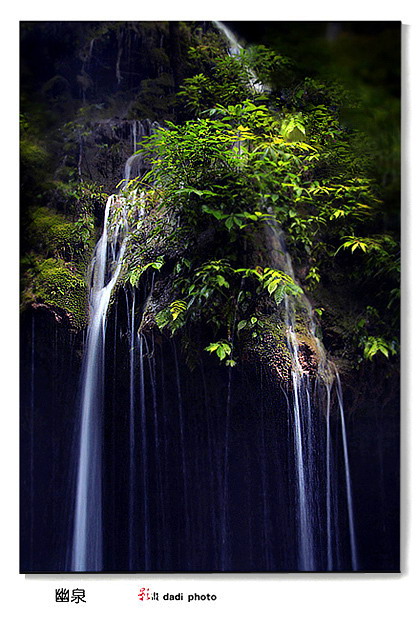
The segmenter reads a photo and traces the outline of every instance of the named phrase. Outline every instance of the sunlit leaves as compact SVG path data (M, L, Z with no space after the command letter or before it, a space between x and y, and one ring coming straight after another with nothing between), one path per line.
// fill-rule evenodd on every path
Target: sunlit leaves
M350 236L344 236L345 242L338 248L337 252L342 249L350 249L352 253L357 250L361 250L362 252L367 253L374 251L379 251L383 248L384 238L379 236L377 238L373 238Z
M155 315L156 322L160 330L168 326L171 330L172 334L178 329L184 325L185 319L185 313L187 309L187 303L183 300L175 300L166 308L162 310Z
M237 129L237 133L236 136L237 140L243 141L246 140L255 140L258 138L251 131L249 127L245 127L241 125L239 125Z
M365 339L363 343L364 347L363 354L365 359L371 360L376 354L381 353L387 358L391 355L396 354L396 346L395 342L388 341L381 337L374 336L370 336Z
M252 316L248 319L239 321L236 329L238 333L242 330L246 329L253 338L257 338L259 333L259 329L263 328L264 324L257 316Z
M153 171L147 180L160 192L160 205L177 224L175 234L183 244L181 231L199 232L203 239L220 240L207 255L198 248L190 255L191 265L175 263L172 297L186 304L178 312L169 305L158 321L172 331L202 321L213 331L214 339L207 350L225 361L233 360L222 344L230 345L230 336L258 333L260 319L254 302L263 298L270 308L281 304L287 296L300 296L303 290L289 275L270 266L250 268L248 249L258 235L262 238L266 225L275 224L284 230L289 251L299 262L301 274L306 272L305 287L318 294L324 284L340 281L343 263L349 282L362 282L367 278L385 277L393 300L397 301L398 252L383 232L381 204L367 170L368 154L361 155L353 149L357 130L344 126L339 107L349 104L344 93L337 87L304 80L294 86L288 94L256 97L248 88L249 74L241 58L237 66L230 60L216 59L219 51L204 48L195 51L195 61L203 53L207 60L196 76L185 81L182 91L185 103L200 117L178 125L168 123L142 144L145 154L153 163ZM377 341L366 350L367 359L379 352L385 356L386 345ZM237 292L241 287L249 293L246 305ZM204 69L206 63L215 69L211 76ZM224 83L216 84L215 76L223 77ZM234 78L229 84L226 76Z
M187 308L187 305L185 301L181 300L177 300L170 304L170 310L173 320L176 320L180 315L181 314L185 312Z
M232 346L226 340L222 340L217 342L211 343L204 350L210 353L215 353L218 357L220 361L224 361L225 365L231 367L236 366L236 361L231 357L232 351Z
M202 211L212 216L218 220L224 222L224 224L229 231L235 227L242 229L253 223L260 223L273 222L277 220L272 214L264 213L256 209L253 213L246 211L231 214L225 213L220 209L212 208L206 205L201 206Z
M237 269L236 272L241 273L247 277L255 277L261 285L264 290L265 288L274 299L276 304L280 304L284 299L286 295L297 296L303 294L302 288L296 284L292 277L284 272L267 267L263 268L257 267L254 269Z
M319 267L315 265L311 266L306 277L306 281L307 281L310 287L320 282L321 278Z
M302 114L298 112L298 114L286 116L281 125L281 133L283 137L289 140L298 141L302 140L303 136L305 136L306 132L303 120Z
M137 286L140 279L143 274L148 268L152 268L157 271L161 269L164 264L164 257L158 257L155 261L147 263L143 266L136 267L130 271L129 276L129 281L132 286L135 287Z

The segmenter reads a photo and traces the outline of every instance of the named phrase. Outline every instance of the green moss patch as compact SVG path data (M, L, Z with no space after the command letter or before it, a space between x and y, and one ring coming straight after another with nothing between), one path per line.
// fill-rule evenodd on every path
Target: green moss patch
M87 288L84 279L62 260L55 258L44 259L32 258L32 267L26 271L23 298L23 304L43 304L63 312L68 318L72 326L76 328L82 328L87 322Z

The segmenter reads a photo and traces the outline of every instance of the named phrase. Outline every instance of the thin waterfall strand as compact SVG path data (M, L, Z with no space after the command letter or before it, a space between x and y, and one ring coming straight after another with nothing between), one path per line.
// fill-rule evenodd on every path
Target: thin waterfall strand
M331 442L330 419L331 388L327 386L326 427L326 505L327 537L327 571L333 571L332 545L332 533L331 510Z
M339 405L340 416L344 459L345 469L346 493L349 527L349 531L351 552L352 570L357 570L358 566L357 552L355 530L351 480L349 462L347 437L344 413L343 398L340 377L336 371L336 381L337 379L336 389Z
M136 413L135 409L136 405L135 392L136 381L135 372L135 356L136 352L135 345L135 333L134 329L135 315L135 293L134 290L132 294L131 309L127 295L127 313L129 325L128 327L130 343L129 364L130 385L129 422L129 471L128 475L129 483L129 509L128 513L129 545L129 565L130 569L134 569L137 560L136 553L137 546L135 528L135 508L136 486L136 454L135 425Z
M139 350L139 359L140 367L139 371L140 391L140 405L141 427L142 472L143 472L142 484L143 488L143 523L144 545L144 570L150 570L151 561L150 544L149 510L148 471L148 444L147 440L145 386L144 354L143 350L144 344L144 335L137 335L137 346Z

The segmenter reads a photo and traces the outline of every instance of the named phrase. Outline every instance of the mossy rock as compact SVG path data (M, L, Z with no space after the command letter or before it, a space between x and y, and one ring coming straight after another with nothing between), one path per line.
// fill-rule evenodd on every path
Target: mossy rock
M83 278L61 259L53 258L46 259L34 258L32 268L26 272L22 301L25 306L29 304L37 305L41 304L50 307L52 311L59 311L67 317L72 327L80 329L87 324L87 287Z
M259 316L258 320L262 326L258 329L256 337L252 337L250 333L244 335L244 349L252 358L256 357L278 378L287 384L291 382L291 373L293 365L293 359L290 349L287 334L288 328L282 311L277 311L270 316ZM308 325L307 313L301 310L305 307L298 304L295 319L295 335L297 343L299 363L303 373L313 377L318 376L326 365L325 353L319 341L312 333Z
M93 217L84 215L74 222L46 207L38 207L33 211L31 224L29 228L29 236L34 247L41 254L54 257L73 262L79 267L85 268L92 252L94 228Z

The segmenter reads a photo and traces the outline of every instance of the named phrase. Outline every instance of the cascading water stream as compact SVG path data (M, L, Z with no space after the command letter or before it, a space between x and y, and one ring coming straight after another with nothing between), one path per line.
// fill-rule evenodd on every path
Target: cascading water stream
M336 391L339 404L343 448L345 471L346 492L349 529L351 556L352 566L352 570L358 570L358 565L354 518L352 490L350 471L348 452L348 448L346 428L344 413L343 398L340 378L338 373L336 370Z
M297 301L294 297L286 296L284 318L286 329L286 338L291 360L292 404L291 412L294 443L297 505L298 549L298 568L305 571L316 570L319 556L317 552L321 520L320 500L322 496L316 472L316 445L321 441L317 437L315 417L326 417L325 457L326 485L325 497L326 501L325 515L327 538L327 570L333 570L332 510L332 460L330 423L331 411L331 385L333 381L333 374L327 361L324 349L316 334L311 304L303 293L298 302L304 312L306 327L314 347L318 361L317 375L321 380L326 390L326 406L324 412L314 412L314 392L308 370L302 367L296 328ZM337 371L335 370L337 396L339 405L345 470L346 498L347 504L351 554L351 565L353 570L357 570L357 559L350 472L343 402L340 379ZM286 246L284 232L275 224L266 224L267 245L271 250L271 263L273 267L283 271L295 281L292 262ZM213 22L228 41L231 56L239 56L243 49L234 34L221 22ZM260 83L254 73L250 71L250 86L254 91L261 92L269 89Z
M144 336L140 334L136 337L139 354L140 367L139 372L140 398L140 414L141 434L142 468L143 513L144 555L144 570L150 570L151 561L150 546L150 538L149 513L148 466L149 462L148 457L147 427L146 410L145 381L144 356Z
M335 498L339 480L335 471L339 460L334 460L331 433L333 415L331 395L334 379L339 410L344 468L344 476L352 570L358 567L347 439L341 386L338 372L332 373L317 335L310 301L303 295L285 297L283 318L286 342L291 363L289 389L281 387L286 396L291 434L292 497L297 553L293 563L298 570L312 571L324 568L332 572L338 565L338 502ZM206 459L195 450L191 453L190 444L192 435L187 425L187 405L184 410L180 365L174 345L173 382L177 400L177 434L180 446L173 454L167 433L170 428L163 394L163 415L159 421L155 364L145 336L136 332L136 298L133 290L131 298L127 295L127 332L129 341L128 464L127 489L128 517L124 518L128 544L128 566L130 570L150 570L156 564L153 540L156 529L165 540L166 529L170 528L170 510L165 504L172 475L168 470L171 459L179 474L179 500L178 555L188 571L199 558L201 519L205 506L200 496L196 508L190 489L195 480L200 483ZM103 232L96 248L91 267L90 316L83 364L80 415L80 438L77 457L77 478L71 571L99 571L103 569L102 449L104 398L104 366L106 319L112 292L120 274L128 238L126 198L111 196L106 203ZM232 505L235 499L234 437L231 374L229 370L226 416L218 435L207 419L206 451L208 455L211 537L215 546L214 559L219 570L230 571L234 554ZM261 415L259 463L262 492L262 514L263 562L268 570L273 563L269 546L274 512L271 507L269 470L265 461L268 448L265 418ZM265 231L271 266L295 279L292 262L286 246L284 234L276 224L267 224ZM302 318L317 361L315 371L305 364L297 324ZM141 154L134 154L126 161L124 190L127 194L130 178L139 176L144 165ZM131 126L131 141L135 151L138 139L154 128L134 120ZM229 40L232 54L238 54L241 48L234 35L218 21L217 26ZM163 566L175 552L169 537L160 554ZM257 91L266 90L250 72L250 87ZM250 516L246 528L252 533L253 520ZM155 479L157 498L150 497ZM162 366L162 390L164 395L165 372ZM254 545L250 543L249 554L252 560Z
M293 425L295 445L298 497L298 515L299 537L299 567L303 570L314 570L314 551L312 527L311 522L309 498L307 482L307 471L305 467L301 408L300 391L301 387L295 372L292 372L293 376Z
M294 437L297 507L299 569L306 571L318 570L323 564L321 551L323 524L326 530L326 566L329 571L334 571L334 550L338 545L333 539L334 530L337 539L336 517L332 494L334 465L331 442L331 387L335 380L342 434L342 443L345 471L346 500L348 517L352 569L357 570L357 556L348 450L343 401L339 375L335 367L327 362L325 352L320 341L317 337L311 306L305 295L301 294L298 299L290 296L285 296L285 312L286 338L291 359L292 405L290 410ZM316 408L315 386L309 372L301 363L300 345L296 330L296 316L299 307L304 314L306 329L311 338L318 362L316 373L321 391L326 396ZM291 259L285 245L283 232L281 230L276 233L280 245L275 244L273 264L284 271L295 280ZM320 505L323 496L320 481L322 464L317 462L316 454L325 449L325 517ZM321 437L316 418L325 418L326 431L324 442ZM270 240L276 232L272 224L268 236ZM339 556L337 550L335 557L338 561Z
M316 570L315 518L316 514L315 468L314 455L314 409L311 382L308 371L303 368L300 357L299 344L296 332L296 315L297 311L295 297L286 295L284 303L284 318L286 330L286 338L291 360L292 404L291 412L295 454L295 464L297 496L298 554L298 564L300 569L307 571ZM272 249L272 264L283 271L295 281L295 277L290 255L287 251L283 232L272 224L267 226L267 237ZM299 299L299 303L307 312L307 329L316 347L320 367L325 357L322 346L316 336L310 303L302 293Z
M326 502L327 536L327 570L332 572L333 566L332 541L332 524L331 519L332 515L331 506L331 442L330 419L331 389L327 384L326 388L327 392L326 419Z
M158 125L156 122L150 122L148 119L141 121L136 120L130 121L131 127L131 135L133 154L126 160L124 172L125 187L130 180L141 176L148 169L144 162L144 158L142 153L136 153L137 150L142 138L151 134Z
M186 456L185 449L186 445L185 440L185 422L182 398L179 365L177 353L175 345L174 345L173 350L175 366L175 372L178 403L179 428L179 432L181 455L181 463L184 510L185 532L185 543L188 550L191 542L190 510L189 512L188 479L186 461Z
M229 45L229 51L232 56L238 56L242 53L244 49L237 39L233 33L223 22L217 21L213 21L213 23L216 27L222 34L227 40ZM250 68L246 66L246 70L249 77L251 87L255 92L260 93L264 92L269 90L269 88L258 80L257 76L254 71Z
M161 433L158 415L157 394L156 371L156 362L154 356L154 343L151 352L148 345L147 339L145 338L146 355L148 363L149 375L151 387L153 422L154 448L154 460L156 471L157 492L159 521L159 526L161 533L165 533L166 529L166 519L165 504L163 482L160 437Z
M128 197L112 195L107 200L104 216L103 232L97 244L90 268L91 279L89 296L90 314L82 368L79 444L78 451L75 514L71 563L72 571L101 571L103 562L102 545L102 430L105 337L106 333L106 318L112 292L120 274L122 266L128 238L127 203L130 199L130 193ZM130 360L130 463L129 526L130 551L135 551L134 540L134 530L135 462L134 458L135 446L135 419L134 362L135 351L134 340L134 319L135 297L133 293L132 308L128 313L131 323L129 330L131 337ZM141 122L133 121L132 126L132 138L134 151L137 146L138 124L141 137L150 130L150 123L146 122L145 128ZM125 164L125 191L132 174L132 155ZM142 207L139 211L139 217L144 213ZM130 558L135 554L130 552Z
M82 373L82 381L80 415L80 438L78 450L76 496L71 568L75 571L101 571L103 566L102 537L102 420L103 398L103 376L106 318L110 297L121 270L126 244L127 225L124 206L121 198L111 195L106 204L103 233L96 247L91 267L90 314ZM111 210L117 206L122 208L117 225L112 235L108 232Z
M239 43L237 39L230 29L222 22L218 21L214 21L213 24L215 25L228 41L231 55L234 56L238 55L242 52L243 48Z
M136 445L135 431L136 405L136 393L135 389L136 385L135 362L136 353L135 316L135 291L133 291L131 305L128 298L128 293L126 292L128 326L129 344L129 438L129 470L128 474L129 486L128 534L129 551L128 556L130 569L135 569L137 544L135 537L135 509L136 467L135 455Z

